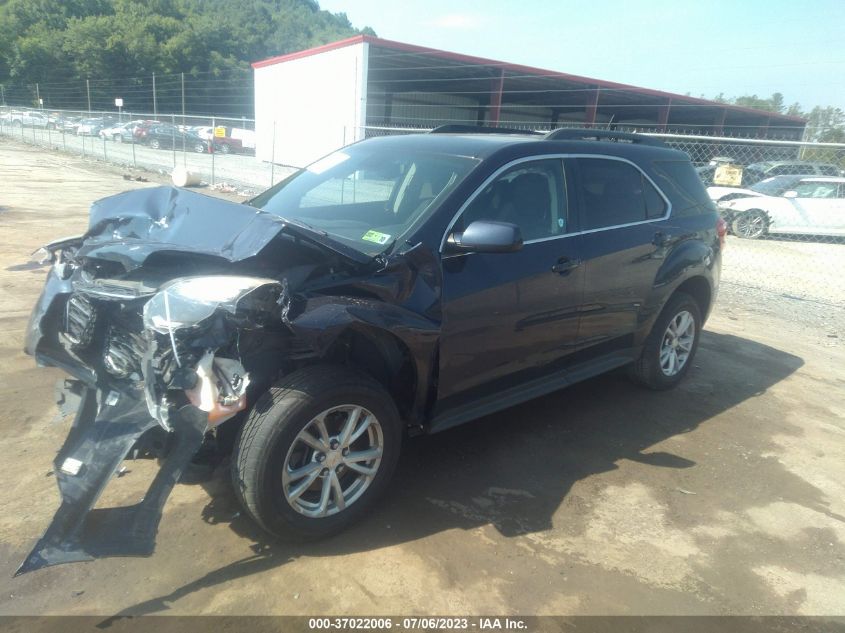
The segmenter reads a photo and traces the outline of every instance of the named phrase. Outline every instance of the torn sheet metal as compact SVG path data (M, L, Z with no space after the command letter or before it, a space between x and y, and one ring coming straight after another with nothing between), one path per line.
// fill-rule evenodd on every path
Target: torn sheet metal
M91 510L128 453L144 433L158 425L157 421L149 416L141 391L106 392L84 388L74 424L54 463L61 503L48 529L18 569L16 575L53 565L108 556L147 556L153 553L156 535L164 504L170 492L201 443L207 424L207 416L194 407L185 407L170 419L174 427L174 445L141 502L132 506Z

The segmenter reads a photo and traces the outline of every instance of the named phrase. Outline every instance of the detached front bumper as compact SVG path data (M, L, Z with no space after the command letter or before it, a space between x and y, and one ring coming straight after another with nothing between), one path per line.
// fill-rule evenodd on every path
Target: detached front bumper
M92 389L77 381L67 381L64 391L65 402L79 401L79 405L71 431L54 461L55 472L62 502L47 530L17 571L16 576L42 567L109 556L150 556L154 550L155 537L165 501L202 441L207 424L207 414L192 406L185 406L172 416L173 440L169 453L141 502L132 506L91 510L95 503L130 451L143 434L160 425L149 413L142 390L117 392Z

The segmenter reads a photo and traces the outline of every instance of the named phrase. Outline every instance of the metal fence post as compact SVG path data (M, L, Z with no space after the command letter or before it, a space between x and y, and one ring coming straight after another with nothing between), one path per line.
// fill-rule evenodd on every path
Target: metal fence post
M176 168L176 160L177 160L176 156L175 133L175 115L171 115L171 122L172 128L171 126L172 143L173 163L173 167Z
M107 155L106 140L105 136L102 137L103 143L103 150L104 160L107 161Z
M215 157L214 144L216 125L216 121L215 117L212 117L212 128L210 144L211 162L212 160L211 171L211 185L214 186L215 184Z
M270 187L274 186L274 175L275 157L276 135L276 122L274 119L273 126L273 130L271 152L271 178Z
M130 141L132 152L132 154L133 168L137 168L136 155L136 147L135 149L136 141L135 142L134 130L132 133L132 137Z
M49 121L46 128L47 130L48 142L48 146L51 150L52 148L52 142L50 125Z

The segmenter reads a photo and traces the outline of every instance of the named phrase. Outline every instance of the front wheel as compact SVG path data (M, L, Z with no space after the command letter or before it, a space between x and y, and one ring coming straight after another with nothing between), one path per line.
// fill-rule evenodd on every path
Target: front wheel
M259 399L238 436L232 462L234 487L244 507L260 526L277 537L295 540L313 540L339 532L362 517L386 488L398 461L402 436L401 422L393 400L381 385L368 376L339 366L314 366L291 373Z
M630 367L630 375L637 383L655 390L664 390L676 386L688 372L697 349L703 322L699 305L691 296L678 291L669 300L654 325L646 340L640 358Z
M768 231L768 219L765 213L759 210L752 210L739 214L733 221L731 227L733 233L739 237L747 239L756 239L762 237Z
M150 148L155 149L160 149L161 145L160 141L157 139L151 139L149 143Z
M205 153L206 151L206 147L204 143L196 143L194 146L194 151L197 153Z

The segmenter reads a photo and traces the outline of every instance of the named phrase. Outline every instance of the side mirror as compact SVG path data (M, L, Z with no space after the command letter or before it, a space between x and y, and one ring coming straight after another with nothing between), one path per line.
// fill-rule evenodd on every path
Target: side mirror
M798 193L793 190L789 190L791 191L787 191L782 194L782 197L786 198L793 199L798 197Z
M521 249L523 244L520 228L513 223L483 220L473 221L463 232L452 233L447 240L447 247L450 252L466 252L499 253L515 252Z

